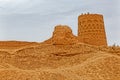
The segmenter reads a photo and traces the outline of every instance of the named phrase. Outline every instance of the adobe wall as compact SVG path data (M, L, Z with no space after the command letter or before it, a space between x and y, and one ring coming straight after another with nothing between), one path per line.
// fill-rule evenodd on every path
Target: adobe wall
M57 27L56 25L54 29L53 36L49 39L44 42L44 43L58 45L67 45L74 44L78 43L77 37L73 35L72 31L70 27L66 25L57 25Z
M93 45L100 46L104 45L107 46L107 43L105 30L103 16L99 14L83 14L79 16L78 19L78 38L79 42L81 42Z

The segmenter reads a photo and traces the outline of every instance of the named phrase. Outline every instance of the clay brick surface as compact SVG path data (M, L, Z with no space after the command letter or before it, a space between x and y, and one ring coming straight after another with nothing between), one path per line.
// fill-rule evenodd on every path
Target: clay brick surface
M103 16L99 14L83 14L79 16L78 19L78 36L79 42L81 42L93 45L100 46L107 46L107 43L105 30Z
M48 39L50 40L45 41L45 43L57 45L62 45L69 44L73 44L78 43L77 37L72 34L72 32L71 28L65 25L59 25L55 26L55 27L52 38Z

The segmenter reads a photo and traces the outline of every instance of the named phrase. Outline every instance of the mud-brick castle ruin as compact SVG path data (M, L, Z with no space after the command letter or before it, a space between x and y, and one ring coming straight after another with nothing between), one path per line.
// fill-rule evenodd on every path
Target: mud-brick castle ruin
M91 14L87 13L89 14L83 14L78 17L78 38L80 42L87 43L93 45L99 45L97 46L103 45L107 45L106 35L105 30L103 16L99 14Z
M70 29L71 28L65 25L58 25L56 26L54 31L53 34L52 38L48 39L50 40L45 41L46 43L57 44L55 45L60 44L70 44L81 43L79 42L84 43L97 46L107 46L107 42L105 30L104 24L103 15L99 14L92 14L86 13L88 14L81 14L78 18L78 34L79 35L75 36L72 34L72 30Z

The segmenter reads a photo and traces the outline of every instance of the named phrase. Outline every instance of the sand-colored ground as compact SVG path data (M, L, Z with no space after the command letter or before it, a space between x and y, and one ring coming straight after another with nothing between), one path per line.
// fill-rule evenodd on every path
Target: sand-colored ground
M4 42L0 42L0 80L120 80L120 48L118 47L98 47L80 43L76 44L68 45L56 45L40 43L22 42L17 42L15 41L11 42L8 41Z

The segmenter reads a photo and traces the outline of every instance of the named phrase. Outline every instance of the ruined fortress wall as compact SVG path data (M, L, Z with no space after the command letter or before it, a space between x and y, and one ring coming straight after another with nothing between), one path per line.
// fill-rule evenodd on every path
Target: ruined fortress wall
M93 45L100 46L105 45L106 47L107 43L105 30L104 25L104 23L103 16L99 14L83 14L79 16L78 19L78 37L79 41L85 43Z

